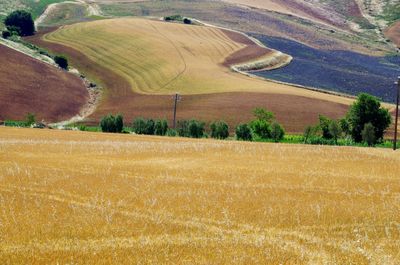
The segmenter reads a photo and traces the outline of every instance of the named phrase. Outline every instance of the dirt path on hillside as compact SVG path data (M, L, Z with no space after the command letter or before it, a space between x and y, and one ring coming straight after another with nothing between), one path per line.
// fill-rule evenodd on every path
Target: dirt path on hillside
M49 126L54 127L62 127L71 124L79 122L81 122L94 113L101 98L102 92L101 88L98 87L94 85L87 79L81 75L80 74L77 69L73 69L69 71L71 72L81 77L81 78L84 82L88 92L89 96L89 98L85 105L81 108L78 114L67 120L49 124Z

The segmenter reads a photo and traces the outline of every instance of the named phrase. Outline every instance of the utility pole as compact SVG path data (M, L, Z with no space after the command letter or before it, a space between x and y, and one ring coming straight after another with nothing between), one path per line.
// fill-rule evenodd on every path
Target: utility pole
M180 101L181 97L177 92L174 97L174 108L173 123L173 127L175 130L176 126L176 116L177 102Z
M397 148L397 139L398 121L399 108L400 86L400 75L397 82L395 82L397 92L396 103L395 123L394 137L393 150L396 150Z

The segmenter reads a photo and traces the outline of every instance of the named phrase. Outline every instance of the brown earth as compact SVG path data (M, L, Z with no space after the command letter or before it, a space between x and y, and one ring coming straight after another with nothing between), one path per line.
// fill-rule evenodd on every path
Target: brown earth
M232 54L224 61L223 65L227 67L234 65L248 62L267 55L271 54L272 50L265 47L261 47L252 41L247 37L239 33L227 30L222 31L231 39L236 42L241 43L248 46Z
M5 58L0 65L0 120L10 119L15 120L22 120L28 112L35 113L37 120L44 120L47 122L53 122L67 119L79 113L80 108L85 104L88 97L88 93L82 81L77 77L64 71L35 59L5 46L0 45L0 55Z
M246 122L252 119L252 110L256 107L263 107L276 113L277 120L282 123L288 132L301 134L306 126L317 122L319 113L334 118L342 117L348 109L348 105L329 101L294 95L263 93L231 92L229 93L221 93L194 95L184 95L182 101L178 103L177 119L187 119L194 118L206 121L219 120L225 120L231 128L241 122ZM130 84L121 77L88 59L85 55L78 51L61 45L44 41L41 37L47 32L42 32L26 39L39 46L45 47L54 52L67 54L70 62L81 71L92 78L99 78L95 81L106 88L103 98L97 109L87 120L87 124L98 124L101 117L109 113L123 113L126 122L131 122L135 117L160 118L167 118L171 125L173 110L173 99L171 95L145 95L132 92Z
M391 26L385 30L385 35L390 39L396 44L399 49L400 47L400 21L398 21Z

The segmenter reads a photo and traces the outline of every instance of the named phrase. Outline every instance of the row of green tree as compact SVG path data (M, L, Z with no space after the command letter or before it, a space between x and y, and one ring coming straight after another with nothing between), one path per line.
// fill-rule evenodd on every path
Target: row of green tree
M307 126L303 135L304 143L313 144L338 144L339 139L345 139L353 141L355 143L365 143L371 146L383 141L383 137L385 132L391 123L391 116L388 110L382 107L380 101L375 97L364 93L359 95L357 99L350 108L347 114L344 118L337 120L331 119L322 115L319 116L319 123L313 126ZM184 120L178 121L175 129L169 128L167 120L163 119L152 120L154 119L137 118L132 122L131 129L135 134L178 136L195 138L210 137L218 139L225 139L229 137L229 125L223 121L212 122L207 133L205 123L197 120ZM279 142L284 139L285 133L283 126L276 121L274 113L261 108L257 108L252 111L255 118L248 123L239 124L235 129L235 136L237 140L254 141L252 140L261 141L265 140ZM105 116L101 121L100 126L103 132L123 132L124 127L122 114L114 116L110 115Z

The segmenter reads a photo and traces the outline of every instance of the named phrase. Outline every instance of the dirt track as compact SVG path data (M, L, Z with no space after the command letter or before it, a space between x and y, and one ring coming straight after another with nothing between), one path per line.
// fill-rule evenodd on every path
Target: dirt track
M11 49L0 44L0 54L6 58L0 65L0 120L11 119L22 120L28 112L35 113L37 120L44 120L48 122L52 122L67 119L75 115L86 102L88 95L86 88L80 79L73 75Z

